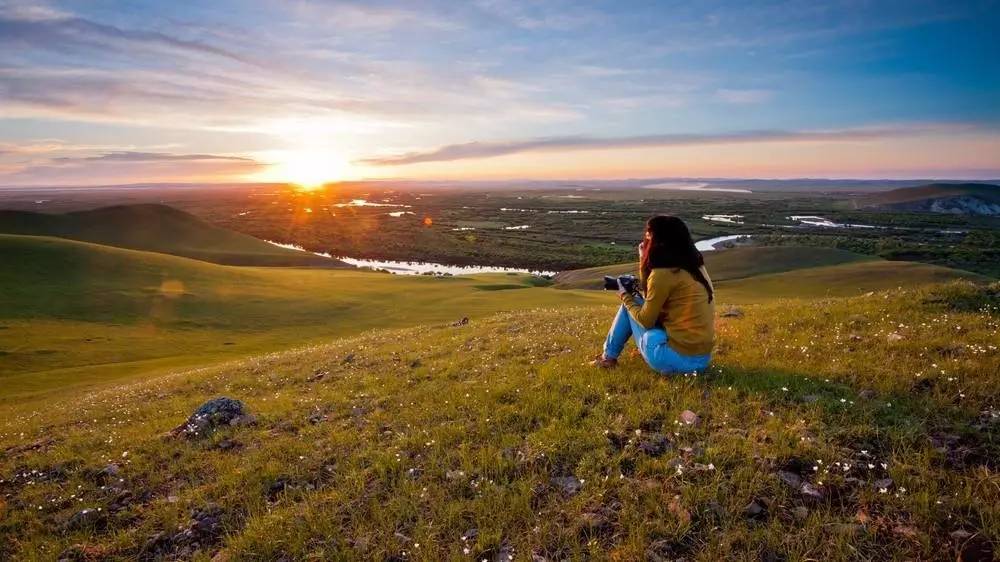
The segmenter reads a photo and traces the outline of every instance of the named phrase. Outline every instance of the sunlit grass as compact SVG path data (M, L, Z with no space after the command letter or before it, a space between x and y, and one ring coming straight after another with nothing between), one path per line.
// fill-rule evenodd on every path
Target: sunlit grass
M585 362L597 350L613 311L613 305L504 313L457 327L442 322L415 329L379 331L302 350L266 355L220 368L184 373L48 404L43 410L6 409L0 429L0 488L4 495L0 556L51 559L75 543L112 558L136 558L152 535L186 525L191 509L213 501L222 507L225 534L197 553L206 560L222 549L233 559L479 559L507 549L517 557L645 559L650 551L667 559L955 559L956 530L994 538L1000 533L1000 495L996 477L995 423L983 415L995 407L1000 326L994 296L969 284L949 289L892 291L847 299L791 300L743 307L744 316L720 319L717 357L712 371L697 377L661 377L627 354L617 371L593 370ZM224 430L200 443L163 438L200 403L219 394L240 399L260 418L257 427ZM824 498L812 501L780 482L777 470L800 464L808 480L823 490ZM104 529L60 532L63 522L84 507L104 509ZM645 454L637 446L652 433L662 433L671 443L662 457ZM112 461L121 467L120 481L101 487L92 474ZM568 495L551 479L571 476L579 480L579 492ZM749 518L745 508L754 500L768 507L765 517ZM698 412L702 422L690 426L677 421L682 410ZM933 440L958 435L965 454ZM125 489L135 497L121 510L111 507ZM224 439L239 443L237 449L218 449ZM875 482L892 478L883 492Z

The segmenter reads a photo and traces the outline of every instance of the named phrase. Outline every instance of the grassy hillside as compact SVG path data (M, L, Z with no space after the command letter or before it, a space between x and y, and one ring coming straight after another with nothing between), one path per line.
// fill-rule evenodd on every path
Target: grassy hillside
M23 211L0 210L0 233L58 237L118 247L177 255L222 264L264 266L320 266L325 267L344 266L339 262L304 252L281 248L250 236L211 225L187 213L165 205L152 204L114 206L63 214L46 214Z
M614 305L499 314L458 327L439 324L407 330L382 330L329 343L50 402L40 409L0 405L0 558L17 560L180 558L200 560L375 559L412 560L479 559L756 560L991 560L991 543L1000 537L996 392L1000 379L999 287L957 285L942 289L893 291L854 298L747 305L743 317L719 319L716 365L704 376L667 378L651 373L638 358L626 356L618 370L603 372L584 365L603 339ZM205 400L222 395L243 400L258 421L251 427L227 427L206 438L189 440L164 436ZM680 422L685 409L698 414L695 423Z
M921 263L874 260L824 267L818 267L720 282L715 285L721 301L731 303L752 303L784 298L820 298L858 295L866 292L909 287L959 280L987 283L992 279L977 274L949 268Z
M605 294L575 293L535 287L536 280L528 276L493 275L453 278L405 277L354 270L229 267L161 254L134 251L54 238L0 235L0 253L5 259L0 274L0 401L101 383L108 380L300 344L377 327L398 327L457 320L499 311L548 306L606 302Z
M704 253L706 265L714 282L750 277L758 275L815 267L870 260L875 258L832 248L800 247L791 246L771 247L747 246ZM635 272L638 264L630 263L561 272L555 277L556 286L560 288L591 289L601 289L603 275L615 276Z

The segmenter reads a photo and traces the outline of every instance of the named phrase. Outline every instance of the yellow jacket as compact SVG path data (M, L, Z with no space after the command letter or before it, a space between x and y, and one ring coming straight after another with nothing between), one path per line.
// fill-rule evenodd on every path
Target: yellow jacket
M714 341L714 305L709 301L707 289L685 270L678 268L654 268L645 282L645 300L641 307L630 293L622 294L622 300L633 319L647 329L660 325L666 330L670 347L682 355L704 355L712 352ZM703 266L701 270L711 286L711 280Z

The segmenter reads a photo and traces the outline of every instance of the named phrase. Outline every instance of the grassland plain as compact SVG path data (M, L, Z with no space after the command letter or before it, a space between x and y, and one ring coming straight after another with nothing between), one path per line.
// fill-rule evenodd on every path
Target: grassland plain
M635 356L613 371L592 370L585 363L597 350L614 308L609 305L502 313L463 325L433 324L413 329L372 331L356 337L131 384L33 408L6 406L0 427L0 557L22 560L117 559L189 556L196 560L381 559L407 560L568 558L678 560L990 560L1000 531L996 390L1000 376L1000 287L960 283L940 287L886 291L849 298L771 301L719 319L715 366L701 376L657 377ZM188 440L165 436L206 399L222 395L242 400L257 418L256 426L221 429L206 439Z
M880 200L847 193L704 193L648 189L609 189L581 185L574 188L500 191L387 189L367 184L359 190L339 187L308 193L284 193L273 188L249 198L232 191L217 199L202 197L168 201L213 223L261 238L294 243L311 250L352 257L501 265L562 270L621 263L633 258L637 234L649 216L662 213L677 215L686 220L696 240L728 234L768 235L767 245L829 246L893 260L925 262L1000 277L996 264L1000 243L996 217L906 211L869 206ZM818 215L837 222L885 227L852 229L812 227L788 219L795 215ZM394 217L381 207L337 207L354 196L401 206L407 214ZM719 214L740 215L742 224L722 223L704 218ZM943 185L919 197L952 191ZM529 228L507 231L504 227L521 225Z
M1000 225L995 217L911 211L878 207L879 198L852 193L785 192L720 193L642 189L584 184L540 189L513 186L500 190L410 186L363 183L305 192L274 184L225 189L121 189L110 193L86 191L0 194L0 206L31 212L29 222L66 221L37 213L75 212L113 203L117 222L129 225L128 215L162 212L166 225L180 209L201 219L196 230L204 235L206 223L262 239L296 244L310 250L355 258L410 260L455 264L500 265L555 271L620 263L633 258L637 235L650 215L662 213L680 216L687 222L696 240L734 234L752 234L764 245L825 246L894 260L924 262L999 277ZM183 230L169 236L150 236L140 229L134 236L120 236L126 230L96 226L101 239L79 238L88 241L148 250L157 248L134 246L136 240L167 247L156 251L178 254L176 240L191 240L183 246L192 258L220 261L202 250L220 241L212 236L197 237ZM850 229L808 226L788 218L797 215L818 215L836 223L880 226ZM710 218L716 214L742 216L738 223L722 223ZM916 189L920 197L942 195L943 186L933 186L931 193ZM53 230L10 231L10 233L53 235ZM260 265L260 256L250 256L253 261L225 262ZM294 259L319 259L299 252ZM95 216L106 210L93 210L79 216ZM528 229L506 229L527 224ZM0 232L6 231L0 214ZM375 205L356 204L362 199Z
M77 392L80 387L131 377L314 342L378 327L400 327L471 318L503 310L605 302L609 296L585 292L570 292L538 287L539 279L526 275L487 275L437 278L393 275L355 270L231 267L157 253L135 251L56 238L0 235L0 255L5 256L0 276L0 402L60 392Z

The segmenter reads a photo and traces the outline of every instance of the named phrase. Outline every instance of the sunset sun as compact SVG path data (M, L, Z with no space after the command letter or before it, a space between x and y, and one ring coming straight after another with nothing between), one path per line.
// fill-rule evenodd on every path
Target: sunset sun
M329 152L311 151L297 151L287 153L282 155L267 174L270 179L290 183L304 190L312 190L319 189L325 184L345 179L349 174L349 164L335 154Z

